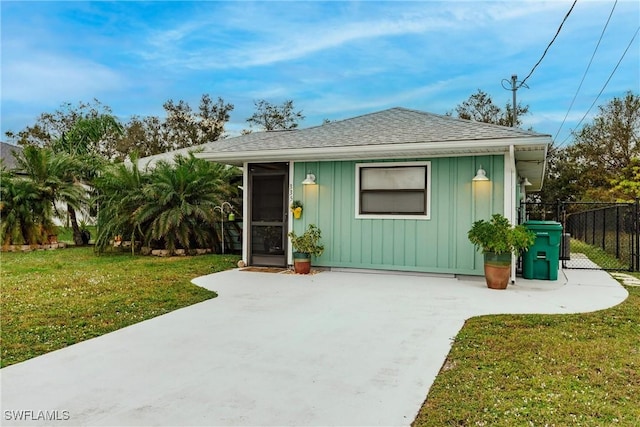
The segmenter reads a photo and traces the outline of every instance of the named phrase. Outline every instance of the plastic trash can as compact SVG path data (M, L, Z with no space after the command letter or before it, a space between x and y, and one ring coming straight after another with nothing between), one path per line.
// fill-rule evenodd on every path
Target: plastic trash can
M554 221L528 221L523 224L527 229L531 230L536 236L534 244L523 255L523 277L526 279L557 280L559 267L560 246L562 233L562 225Z

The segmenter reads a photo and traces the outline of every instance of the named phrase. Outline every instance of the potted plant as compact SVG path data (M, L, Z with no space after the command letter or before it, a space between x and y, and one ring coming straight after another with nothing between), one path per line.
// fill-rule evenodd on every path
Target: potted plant
M302 203L298 200L294 200L290 207L290 209L294 215L295 220L300 218L302 213L303 207Z
M494 214L489 221L481 220L474 222L468 233L468 238L477 248L481 249L484 255L484 269L487 286L492 289L503 289L507 287L511 271L511 264L512 254L518 255L523 251L527 250L535 243L535 234L522 225L512 226L507 218L500 214Z
M290 238L294 250L293 255L295 272L299 274L307 274L310 272L311 256L321 256L324 250L324 246L318 243L321 237L321 230L313 224L309 224L307 229L302 235L298 236L292 230L288 235Z

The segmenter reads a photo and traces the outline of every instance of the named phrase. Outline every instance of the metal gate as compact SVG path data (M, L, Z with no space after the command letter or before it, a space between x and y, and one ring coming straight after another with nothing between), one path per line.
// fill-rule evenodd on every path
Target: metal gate
M563 268L576 269L592 269L640 271L640 200L630 203L574 202L559 202L554 204L522 203L519 212L519 222L530 220L551 220L560 222L563 226L563 232L560 253L560 258Z

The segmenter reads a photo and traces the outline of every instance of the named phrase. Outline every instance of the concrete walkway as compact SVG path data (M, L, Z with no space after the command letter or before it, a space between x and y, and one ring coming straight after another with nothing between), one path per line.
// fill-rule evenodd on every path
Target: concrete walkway
M196 284L219 292L219 297L2 369L2 425L306 425L377 426L408 425L413 421L449 351L452 340L468 317L494 313L568 313L592 311L617 305L627 297L627 291L603 271L564 271L557 282L520 280L505 291L487 290L482 278L456 278L338 272L324 272L308 276L230 271L197 278ZM27 417L28 422L15 422L17 416ZM55 418L59 421L44 421L40 418Z

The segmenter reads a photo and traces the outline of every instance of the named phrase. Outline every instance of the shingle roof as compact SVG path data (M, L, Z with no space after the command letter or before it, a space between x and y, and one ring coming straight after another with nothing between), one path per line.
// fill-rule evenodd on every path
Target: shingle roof
M218 152L232 152L310 148L349 147L412 143L425 143L454 141L458 142L465 141L493 140L518 138L539 137L543 135L518 129L477 122L396 107L386 110L309 128L286 131L259 132L218 141L206 147Z
M543 178L547 148L551 142L551 136L519 129L466 120L403 108L398 107L308 128L283 131L257 132L221 140L140 159L138 164L144 167L161 160L173 161L174 155L197 151L197 157L228 164L241 165L246 162L278 162L336 160L422 158L436 156L462 156L507 153L513 145L517 170L532 182L535 188L539 188Z
M159 160L171 160L176 153L184 154L194 150L202 151L202 156L214 160L237 164L242 164L242 160L255 155L250 161L259 161L267 154L271 162L281 153L289 158L279 160L300 160L294 153L305 151L321 158L335 158L335 156L358 153L363 154L374 151L380 156L384 149L386 157L400 148L407 156L424 154L430 147L434 147L432 154L447 154L447 147L455 147L458 151L475 147L487 147L493 143L503 145L515 141L521 144L528 141L532 144L547 144L551 142L550 136L519 129L466 120L403 108L398 107L308 128L282 131L257 132L216 141L201 145L140 159L140 165L152 164ZM419 151L411 152L412 145L420 146ZM487 152L490 148L482 148Z
M15 158L14 153L16 154L22 151L22 147L10 144L4 142L0 142L0 157L3 161L3 164L7 170L16 169L17 165Z

